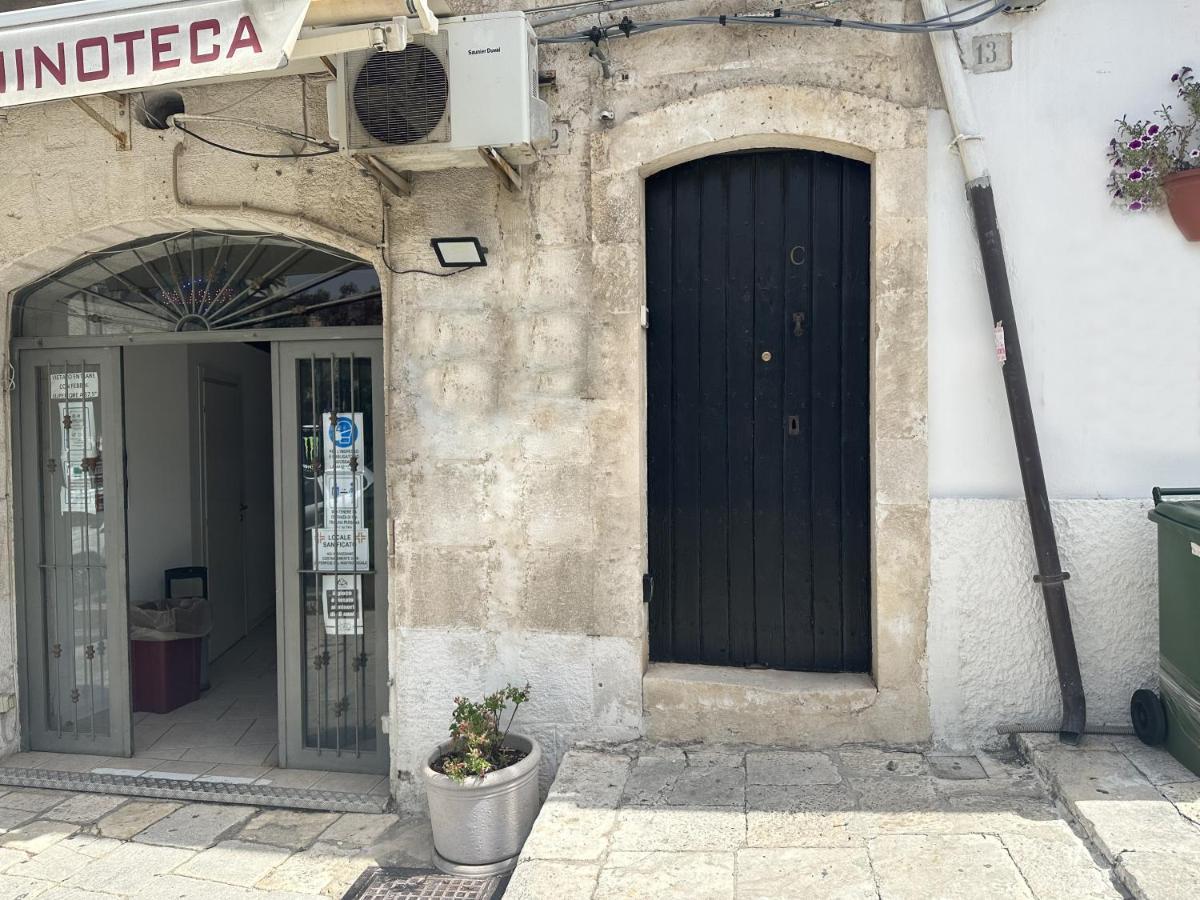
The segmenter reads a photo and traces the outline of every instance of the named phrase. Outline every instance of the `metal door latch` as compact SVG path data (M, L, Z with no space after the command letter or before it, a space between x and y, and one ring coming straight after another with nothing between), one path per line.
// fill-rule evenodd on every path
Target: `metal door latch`
M806 317L803 312L797 312L792 314L793 328L793 336L800 337L804 336L805 332Z

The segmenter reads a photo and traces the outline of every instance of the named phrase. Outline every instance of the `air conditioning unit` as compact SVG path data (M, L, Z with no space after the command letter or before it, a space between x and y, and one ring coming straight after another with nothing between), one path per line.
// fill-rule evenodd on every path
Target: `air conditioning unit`
M386 155L392 164L407 169L429 169L482 164L479 147L496 148L511 165L531 162L550 137L548 106L538 95L537 40L521 11L442 19L437 34L410 34L405 49L398 51L355 51L338 57L337 80L329 86L330 133L345 153Z

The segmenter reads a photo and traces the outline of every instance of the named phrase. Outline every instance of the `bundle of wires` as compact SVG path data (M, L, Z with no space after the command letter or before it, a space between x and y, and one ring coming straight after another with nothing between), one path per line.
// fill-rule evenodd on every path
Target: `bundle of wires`
M616 32L627 37L673 27L706 25L840 28L898 33L927 34L933 32L952 31L976 25L1004 11L1008 6L1007 0L978 0L962 9L939 16L914 22L893 23L841 18L813 10L789 10L778 8L764 12L727 15L710 15L636 22L626 17L619 21L560 36L539 38L540 43L551 44L599 42Z

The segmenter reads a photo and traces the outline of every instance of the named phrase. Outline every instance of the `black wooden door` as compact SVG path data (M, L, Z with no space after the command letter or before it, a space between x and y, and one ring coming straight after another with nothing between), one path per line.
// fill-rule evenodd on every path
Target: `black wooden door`
M650 614L651 659L660 661L763 666L793 670L868 671L870 663L869 289L870 169L865 163L809 151L768 151L713 156L659 173L647 181L649 562L653 586Z

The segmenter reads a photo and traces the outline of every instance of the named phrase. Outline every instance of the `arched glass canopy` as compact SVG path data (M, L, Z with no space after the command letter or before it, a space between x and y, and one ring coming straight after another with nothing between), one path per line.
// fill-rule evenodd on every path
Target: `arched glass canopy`
M18 291L13 333L18 337L102 336L162 332L213 331L286 327L379 325L382 321L380 284L376 271L368 262L329 247L276 234L190 230L141 239L82 257Z

